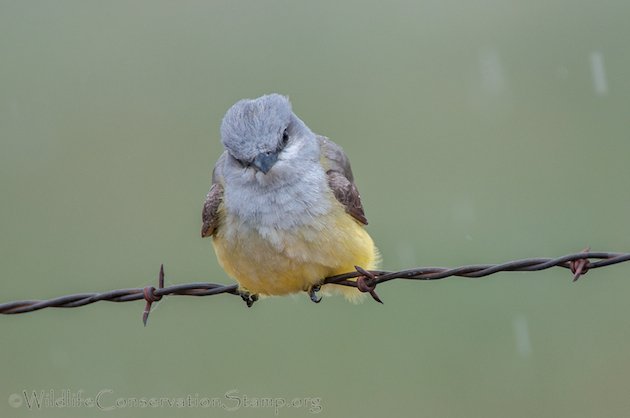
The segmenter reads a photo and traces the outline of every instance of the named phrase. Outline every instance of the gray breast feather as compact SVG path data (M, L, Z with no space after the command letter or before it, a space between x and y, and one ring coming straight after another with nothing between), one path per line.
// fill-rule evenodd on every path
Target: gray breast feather
M327 182L335 197L344 207L347 213L365 226L368 222L362 204L359 192L355 184L349 160L342 148L334 142L323 136L317 136L326 171ZM222 171L227 151L220 156L214 167L211 186L202 210L202 226L201 233L202 237L212 236L219 226L219 207L224 198L223 175Z

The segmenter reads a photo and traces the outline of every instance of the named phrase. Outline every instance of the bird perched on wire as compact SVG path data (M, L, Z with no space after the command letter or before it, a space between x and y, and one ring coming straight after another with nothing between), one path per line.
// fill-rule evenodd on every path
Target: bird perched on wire
M226 272L238 282L240 294L249 306L261 295L283 295L306 291L314 302L321 301L316 292L342 293L352 301L362 294L357 288L330 284L319 286L323 278L352 271L359 265L367 270L376 268L379 256L373 241L364 228L367 222L348 158L341 147L325 137L314 134L294 113L287 97L276 93L257 98L240 100L228 110L221 123L221 141L225 149L214 166L211 186L202 211L202 237L212 236L214 248L219 262Z

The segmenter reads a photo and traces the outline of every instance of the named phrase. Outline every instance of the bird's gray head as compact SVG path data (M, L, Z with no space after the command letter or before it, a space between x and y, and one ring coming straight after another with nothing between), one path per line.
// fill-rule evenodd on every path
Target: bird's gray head
M292 111L291 104L287 97L277 94L271 94L254 99L245 99L238 102L229 109L223 119L221 127L221 140L229 155L228 162L233 170L253 171L252 175L260 174L265 176L273 169L277 172L282 171L283 164L287 168L297 163L295 156L299 155L307 159L318 160L319 149L314 135L309 129Z

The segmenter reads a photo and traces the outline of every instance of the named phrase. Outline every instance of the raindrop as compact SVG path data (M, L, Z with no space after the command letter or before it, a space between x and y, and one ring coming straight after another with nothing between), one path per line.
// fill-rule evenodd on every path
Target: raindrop
M604 64L603 56L601 52L596 51L590 54L591 69L593 76L594 89L597 95L602 96L606 95L608 91L605 69Z
M531 355L532 349L527 320L523 314L514 318L513 325L515 334L517 350L520 355L524 357L527 357Z

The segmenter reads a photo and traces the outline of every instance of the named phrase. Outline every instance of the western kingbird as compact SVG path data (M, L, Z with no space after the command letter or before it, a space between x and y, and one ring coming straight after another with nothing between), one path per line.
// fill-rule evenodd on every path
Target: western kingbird
M305 291L317 302L318 283L326 277L353 271L355 264L369 270L376 268L379 256L373 241L364 228L367 222L348 158L341 147L325 137L314 134L294 113L287 97L276 93L257 98L238 101L226 112L221 125L221 141L225 149L215 165L212 175L212 183L202 211L202 237L212 236L214 248L219 262L226 272L239 283L239 291L249 306L261 295L282 295ZM342 293L350 300L357 299L362 293L353 287L329 284L321 287L321 291Z

